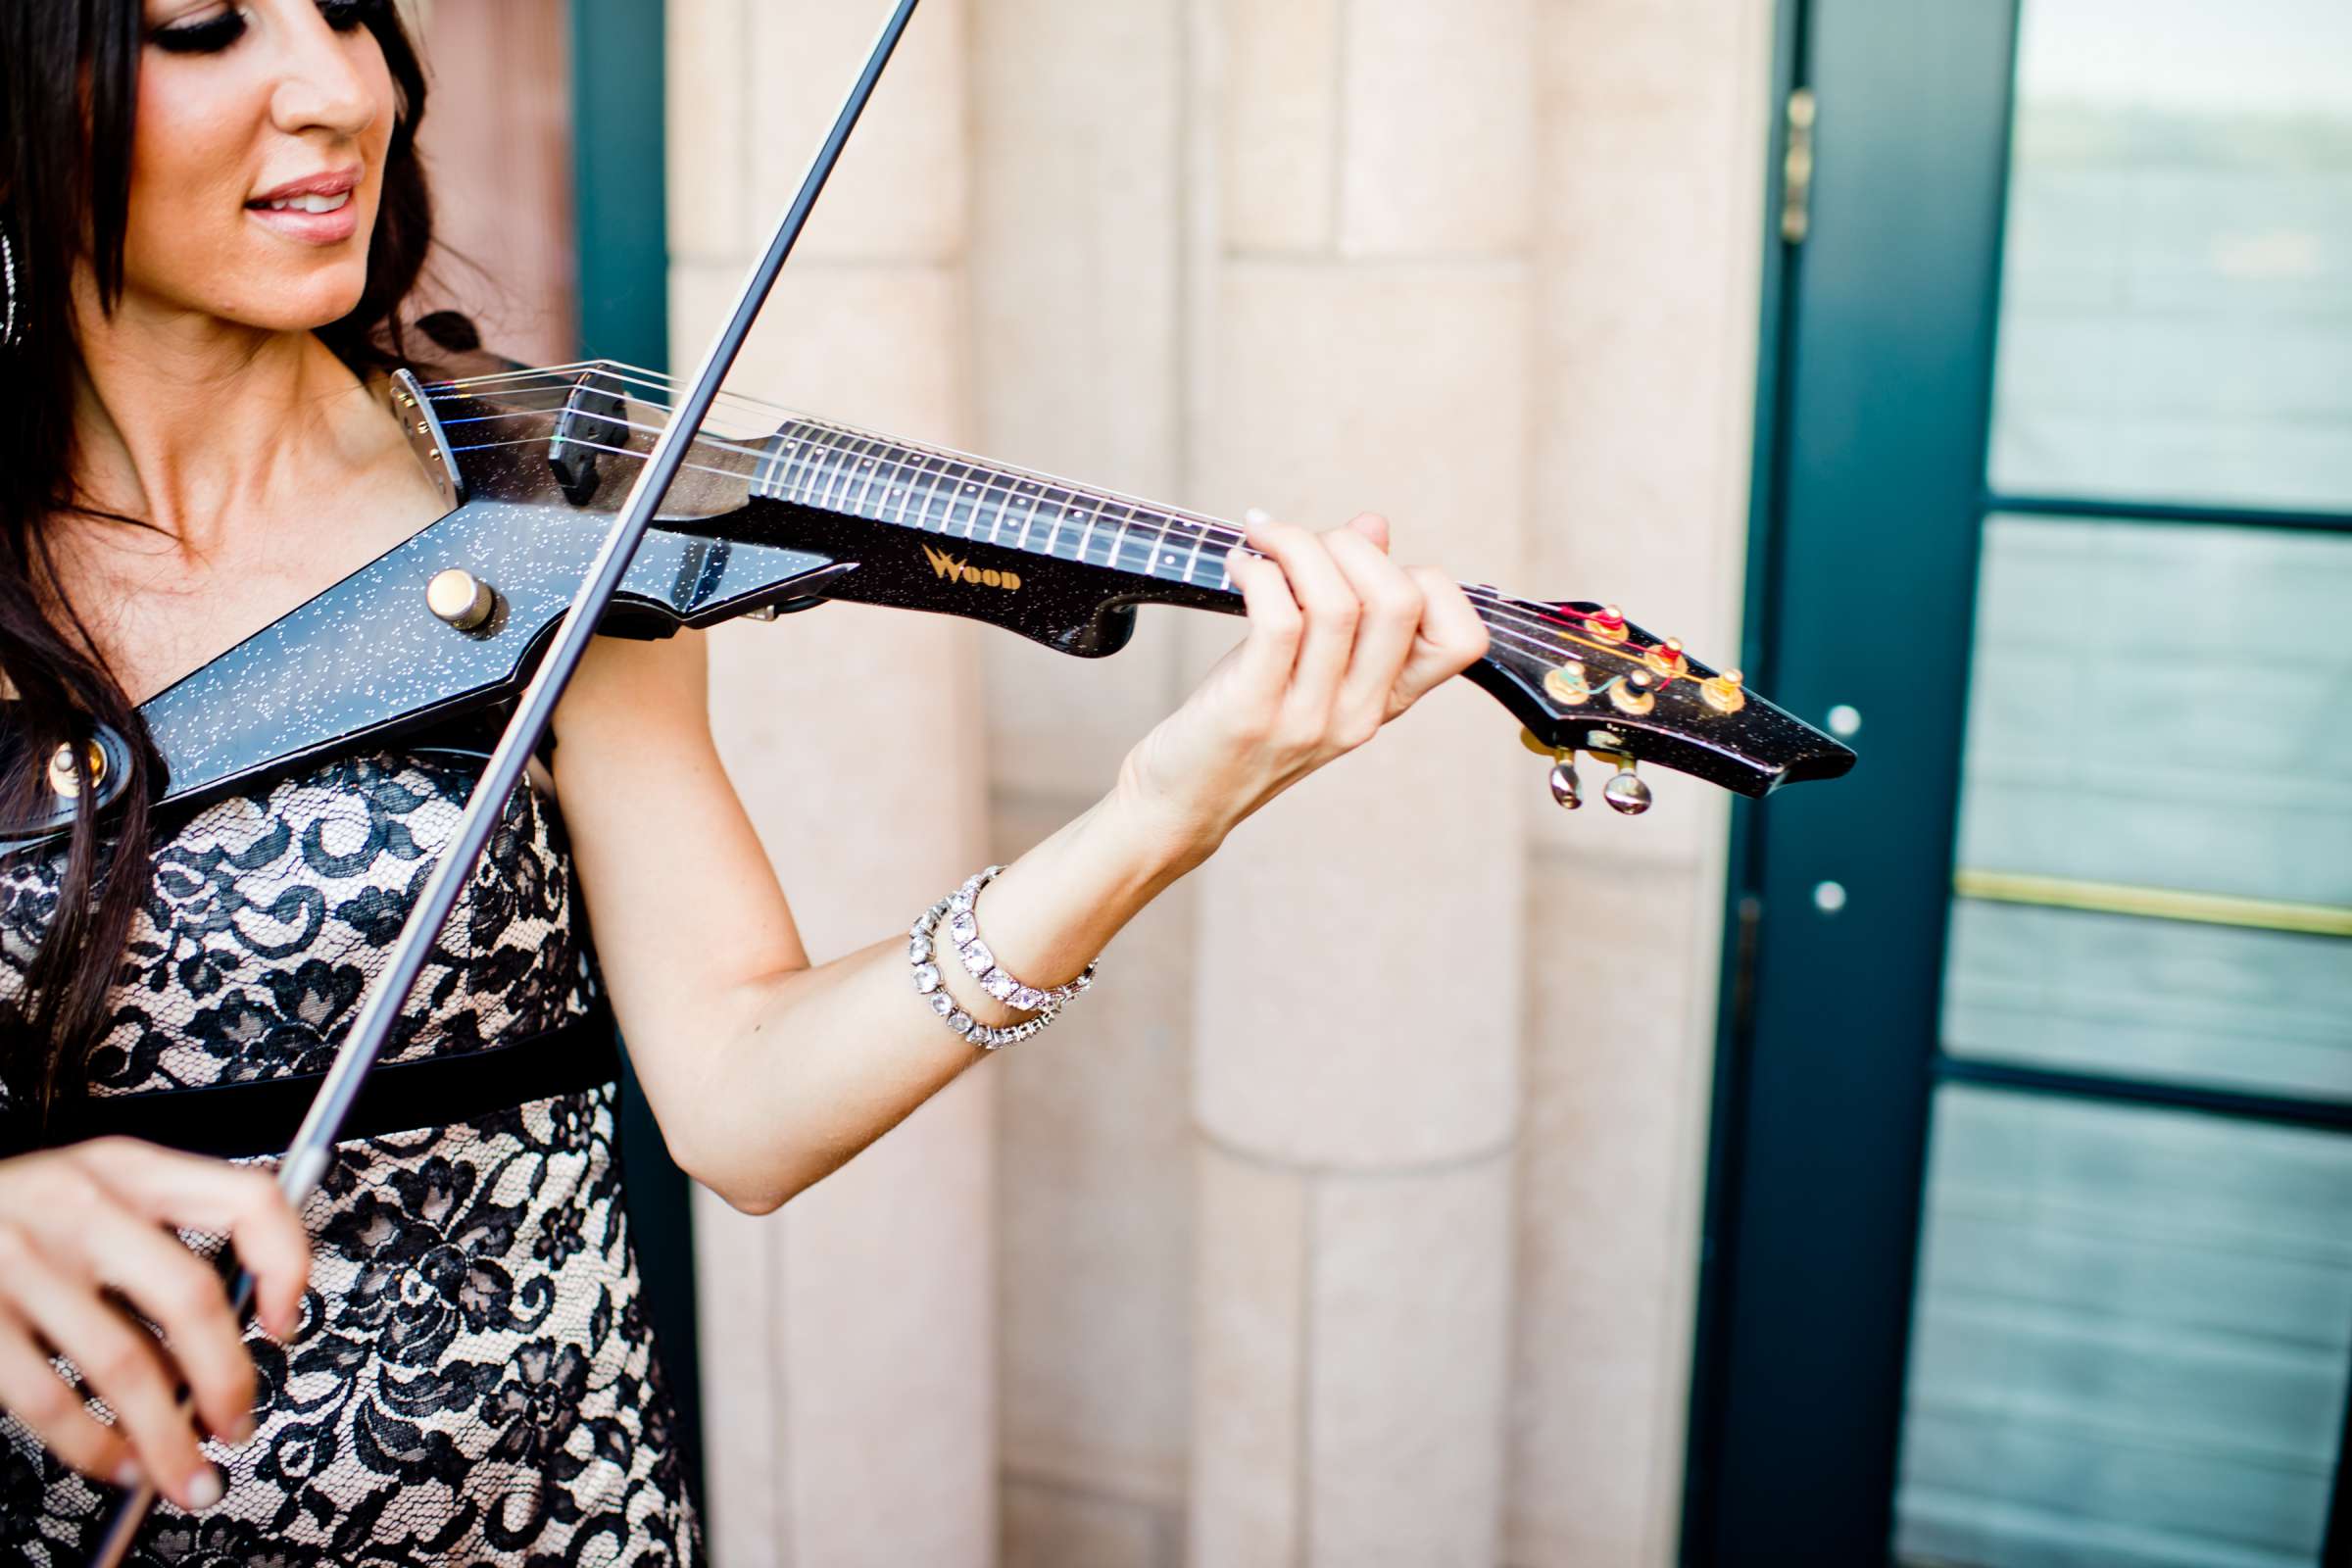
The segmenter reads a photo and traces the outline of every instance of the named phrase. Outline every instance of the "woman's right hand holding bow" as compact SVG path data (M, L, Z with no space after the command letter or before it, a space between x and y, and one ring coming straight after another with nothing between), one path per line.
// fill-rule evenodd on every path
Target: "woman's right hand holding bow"
M257 1281L257 1305L265 1329L282 1342L296 1331L310 1265L309 1241L269 1171L182 1153L129 1139L108 1138L0 1160L0 1402L66 1463L103 1482L130 1486L144 1477L182 1508L201 1509L219 1500L222 1482L199 1450L197 1431L179 1405L184 1383L202 1426L226 1443L251 1437L257 1374L220 1278L172 1235L172 1226L228 1237ZM117 1417L112 1427L97 1418L50 1360L64 1355ZM118 1300L162 1329L159 1340Z

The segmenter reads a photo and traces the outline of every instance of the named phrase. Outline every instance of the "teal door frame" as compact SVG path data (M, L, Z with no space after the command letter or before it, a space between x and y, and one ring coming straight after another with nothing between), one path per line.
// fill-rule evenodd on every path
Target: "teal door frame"
M633 0L568 0L579 353L583 357L607 357L662 373L667 363L664 93L664 6ZM689 1181L672 1161L625 1057L619 1127L624 1196L644 1289L644 1305L678 1414L677 1445L695 1496L703 1497L699 1355Z
M2352 514L1989 494L1985 476L2019 0L1784 0L1774 70L1779 102L1803 85L1816 100L1809 234L1795 246L1768 233L1745 659L1795 712L1818 721L1838 703L1860 711L1860 765L1839 784L1742 808L1735 818L1731 904L1691 1402L1682 1558L1692 1565L1885 1562L1888 1557L1931 1091L1950 1081L2350 1131L2352 1106L1996 1063L1942 1055L1937 1031L1982 523L1991 514L2352 532ZM2323 1562L2352 1561L2352 1403L2347 1406ZM1827 913L1812 895L1823 881L1842 886L1843 904Z
M1837 704L1859 710L1858 766L1845 780L1741 808L1735 829L1731 953L1718 1059L1682 1555L1696 1565L1885 1562L1886 1554L1952 847L1989 401L2014 24L2005 0L1791 0L1783 6L1777 101L1801 84L1817 96L1808 238L1790 247L1778 234L1782 126L1774 145L1745 659L1777 699L1816 723ZM1813 896L1823 881L1844 888L1843 908L1824 914Z
M632 0L569 0L569 41L572 66L573 183L578 263L579 339L582 355L608 357L660 372L667 364L667 273L665 177L664 5Z

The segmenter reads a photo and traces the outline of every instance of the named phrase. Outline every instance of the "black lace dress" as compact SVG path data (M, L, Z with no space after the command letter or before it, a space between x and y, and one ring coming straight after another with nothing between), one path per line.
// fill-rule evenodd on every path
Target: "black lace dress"
M302 1331L286 1348L252 1335L262 1389L257 1437L237 1449L205 1446L228 1478L225 1498L198 1516L160 1503L133 1560L181 1568L422 1565L685 1565L702 1559L617 1187L614 1090L608 1084L532 1100L457 1123L348 1141L304 1215L315 1249ZM159 839L151 903L135 928L109 1036L91 1065L98 1097L184 1090L322 1071L479 776L479 758L418 747L349 757L208 806ZM601 993L555 804L529 784L517 790L386 1054L391 1063L492 1050L594 1009ZM23 1424L0 1414L0 1561L78 1565L102 1528L105 1494L50 1456ZM56 896L58 859L31 855L0 871L0 1024Z

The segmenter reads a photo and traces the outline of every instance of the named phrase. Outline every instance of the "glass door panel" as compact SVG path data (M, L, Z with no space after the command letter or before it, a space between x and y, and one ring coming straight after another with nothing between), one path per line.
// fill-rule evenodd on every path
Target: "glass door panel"
M1954 1084L1938 1090L1897 1503L1897 1555L1917 1563L2198 1565L2314 1564L2325 1533L2352 1347L2352 1138L2303 1129Z
M2028 0L2022 9L1990 468L1997 492L2299 509L2352 508L2352 6L2333 0Z
M2335 0L2023 0L1984 510L1920 1247L1900 1438L1893 1550L1901 1561L1994 1568L2318 1565L2336 1507L2352 1343L2352 728L2340 716L2352 688L2352 9Z
M1978 601L1957 855L1959 869L1944 979L1943 1050L1955 1055L2352 1102L2352 726L2332 716L2352 682L2352 532L1999 515L1986 522Z

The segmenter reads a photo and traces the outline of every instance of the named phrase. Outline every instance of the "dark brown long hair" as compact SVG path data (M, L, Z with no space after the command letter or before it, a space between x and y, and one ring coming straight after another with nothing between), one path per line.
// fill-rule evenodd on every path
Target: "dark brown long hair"
M97 511L75 492L72 413L78 353L69 302L70 278L85 254L110 314L122 296L138 69L145 35L141 0L6 0L0 7L0 220L14 248L19 342L0 349L0 671L14 690L0 724L0 823L24 822L47 806L44 760L66 744L78 756L98 724L126 738L134 755L119 812L101 824L85 778L53 906L19 884L18 900L37 906L0 909L0 943L25 972L24 994L0 1011L0 1064L19 1093L4 1143L84 1086L88 1053L113 1022L106 1010L129 930L151 882L149 796L160 766L131 704L60 586L44 520L70 511L138 527L143 520ZM389 67L398 97L363 296L354 310L317 334L363 378L406 361L400 317L431 245L430 201L414 140L426 104L423 71L390 0L377 0L361 11Z

